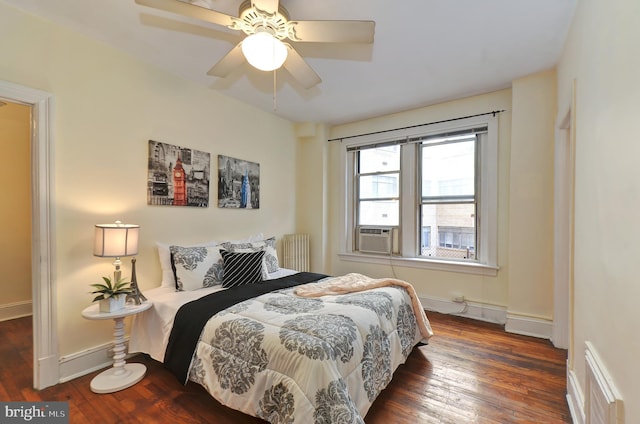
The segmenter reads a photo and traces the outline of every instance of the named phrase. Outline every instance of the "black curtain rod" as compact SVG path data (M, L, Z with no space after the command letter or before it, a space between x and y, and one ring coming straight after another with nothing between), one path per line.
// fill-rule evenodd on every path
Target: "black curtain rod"
M425 126L448 122L470 118L475 117L487 115L493 115L494 117L498 113L505 112L505 110L499 110L495 111L482 113L449 119L427 123L386 130L384 130L356 135L335 138L327 140L328 142L335 141L342 141L346 139L378 134L400 130L410 129Z

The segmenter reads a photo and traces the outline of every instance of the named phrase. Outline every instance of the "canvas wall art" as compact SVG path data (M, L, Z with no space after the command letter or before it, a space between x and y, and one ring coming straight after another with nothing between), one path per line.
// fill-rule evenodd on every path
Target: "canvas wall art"
M231 208L258 209L260 204L259 198L260 190L260 164L221 155L218 155L218 206L221 208Z
M200 151L175 145L149 140L148 179L147 193L148 205L159 205L205 207L209 207L210 157L210 153Z

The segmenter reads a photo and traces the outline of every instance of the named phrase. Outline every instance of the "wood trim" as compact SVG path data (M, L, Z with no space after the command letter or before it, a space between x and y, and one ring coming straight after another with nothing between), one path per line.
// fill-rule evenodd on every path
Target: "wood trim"
M471 301L467 301L464 303L458 303L445 299L421 296L420 300L425 310L469 318L481 321L495 323L503 325L506 323L506 308L494 305Z
M516 314L508 313L505 328L507 332L524 335L547 339L551 339L552 334L553 322L550 320L539 318Z
M60 379L60 383L64 383L102 369L113 366L113 342L108 342L83 351L61 357L59 361ZM129 337L125 337L125 353L128 352L129 344ZM133 355L127 355L127 359Z
M555 227L554 232L554 324L552 332L552 341L556 347L569 348L571 341L571 292L573 273L573 251L574 247L573 232L574 225L575 147L574 113L575 109L575 83L566 104L562 104L556 118L555 139L554 216Z
M58 383L58 351L56 301L55 302L56 282L54 278L53 266L55 262L54 235L54 216L53 177L54 173L53 150L53 119L54 99L52 94L5 81L0 81L0 97L15 102L32 106L31 163L32 189L32 291L33 313L33 352L34 358L33 371L33 384L35 388L42 389Z
M584 406L584 396L579 383L577 376L573 370L567 370L567 401L571 417L574 424L584 424L586 420Z
M13 319L32 315L32 303L29 299L28 301L16 302L4 305L0 305L0 321L4 321Z
M505 307L481 303L482 302L467 301L464 303L457 303L449 300L427 297L420 297L420 300L426 310L474 319L487 322L497 323L505 326L505 331L512 333L547 339L551 338L553 322L545 319L512 313L508 313Z

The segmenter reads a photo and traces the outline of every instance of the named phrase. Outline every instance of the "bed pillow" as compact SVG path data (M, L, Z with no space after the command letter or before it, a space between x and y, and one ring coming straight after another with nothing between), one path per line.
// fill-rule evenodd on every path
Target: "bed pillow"
M261 267L262 279L265 280L269 278L269 274L268 269L266 262L266 256L264 255L261 263ZM264 249L253 249L249 248L245 249L239 248L235 248L234 247L233 252L238 253L256 253L254 252L264 251Z
M226 240L225 242L233 243L235 244L252 242L261 241L265 238L263 233L256 233L244 239L234 240Z
M161 269L162 274L161 287L176 287L176 283L175 272L169 248L170 248L171 244L156 242ZM255 241L259 241L264 239L263 233L256 233L244 239L228 241L230 243L246 243ZM181 245L184 247L215 246L221 243L218 241L212 240L206 242L195 244Z
M257 283L263 281L262 263L266 252L262 250L254 252L231 252L224 249L220 251L224 265L224 271L222 283L222 287L227 288L248 284Z
M170 244L156 242L157 249L162 273L161 287L176 287L175 273L171 257ZM200 246L204 247L209 246L215 246L220 243L212 240L212 241L205 242L193 245L187 245L182 247L195 247Z
M278 258L276 248L276 241L275 236L264 240L242 243L225 242L220 245L227 250L232 252L241 250L246 251L247 249L255 251L259 251L263 250L265 253L265 260L268 272L271 273L278 271L279 267Z
M170 246L170 250L176 273L176 291L190 291L205 287L209 287L221 284L224 268L219 246L198 246L194 247Z

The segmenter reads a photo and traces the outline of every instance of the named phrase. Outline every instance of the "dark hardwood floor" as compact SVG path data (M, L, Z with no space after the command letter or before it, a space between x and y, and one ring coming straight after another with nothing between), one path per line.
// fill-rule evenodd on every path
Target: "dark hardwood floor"
M404 365L398 368L390 384L379 396L365 418L366 424L469 423L571 423L566 399L566 351L554 348L549 341L505 333L502 326L451 316L428 312L435 334L429 345L415 348ZM70 423L205 423L228 424L264 422L221 406L199 386L193 383L183 386L157 362L143 355L136 356L128 361L144 363L148 368L146 377L133 387L113 394L93 394L88 385L97 372L41 391L32 390L32 335L31 318L0 322L0 401L69 401Z

